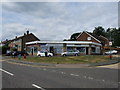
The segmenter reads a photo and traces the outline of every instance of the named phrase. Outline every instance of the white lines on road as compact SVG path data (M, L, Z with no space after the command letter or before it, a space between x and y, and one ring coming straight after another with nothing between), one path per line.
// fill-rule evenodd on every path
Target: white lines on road
M93 77L88 77L88 79L93 80Z
M33 87L38 88L42 90L46 90L45 89L35 84L32 84Z
M65 72L61 72L63 74L67 74Z
M80 75L74 74L69 74L72 76L78 76Z
M0 68L0 71L4 72L12 76L15 75L7 71Z

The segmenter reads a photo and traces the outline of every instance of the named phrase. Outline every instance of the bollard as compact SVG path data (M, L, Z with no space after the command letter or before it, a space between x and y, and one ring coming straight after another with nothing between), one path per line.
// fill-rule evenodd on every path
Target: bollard
M21 54L19 54L18 57L19 61L21 58Z
M26 59L26 54L24 54L24 59Z
M112 55L110 55L109 58L112 59Z

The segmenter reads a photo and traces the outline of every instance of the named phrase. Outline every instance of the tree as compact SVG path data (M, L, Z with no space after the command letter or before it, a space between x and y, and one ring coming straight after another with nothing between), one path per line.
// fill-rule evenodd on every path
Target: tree
M113 45L111 45L115 47L116 46L120 46L120 28L116 29L117 28L108 28L106 31L106 37L111 41L113 42ZM111 40L110 40L110 39L111 39Z
M6 52L9 48L10 50L10 47L6 45L5 45L1 47L0 47L2 50L2 54L6 54Z
M77 39L78 35L82 32L78 33L75 33L71 35L70 40L74 40L73 41Z
M106 34L105 29L101 26L97 26L99 27L95 27L95 29L93 31L93 35L97 35L98 36L103 35L101 36L106 36Z

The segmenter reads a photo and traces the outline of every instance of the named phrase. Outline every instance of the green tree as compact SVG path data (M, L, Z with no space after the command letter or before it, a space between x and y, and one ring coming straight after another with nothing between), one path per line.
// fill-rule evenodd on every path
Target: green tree
M120 46L120 28L116 29L117 28L108 28L106 31L106 36L109 40L113 42L113 45L111 45L115 47L116 46Z
M6 54L6 52L9 48L10 50L10 47L6 45L1 47L2 51L2 54Z
M78 35L82 32L78 33L75 33L71 35L70 40L74 40L73 41L77 39Z
M95 27L95 29L93 31L93 35L97 35L98 36L103 35L101 36L106 36L106 34L105 29L101 26L97 26L99 27Z

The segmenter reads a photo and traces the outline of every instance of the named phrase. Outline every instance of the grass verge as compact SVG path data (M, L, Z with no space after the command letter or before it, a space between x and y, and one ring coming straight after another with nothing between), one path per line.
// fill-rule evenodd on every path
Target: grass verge
M87 55L89 56L85 55L87 56L73 56L59 57L55 56L57 57L28 57L25 59L21 58L20 60L31 61L31 62L46 63L61 64L80 64L87 63L85 64L90 63L92 63L105 62L109 60L109 57L108 56L96 55Z

